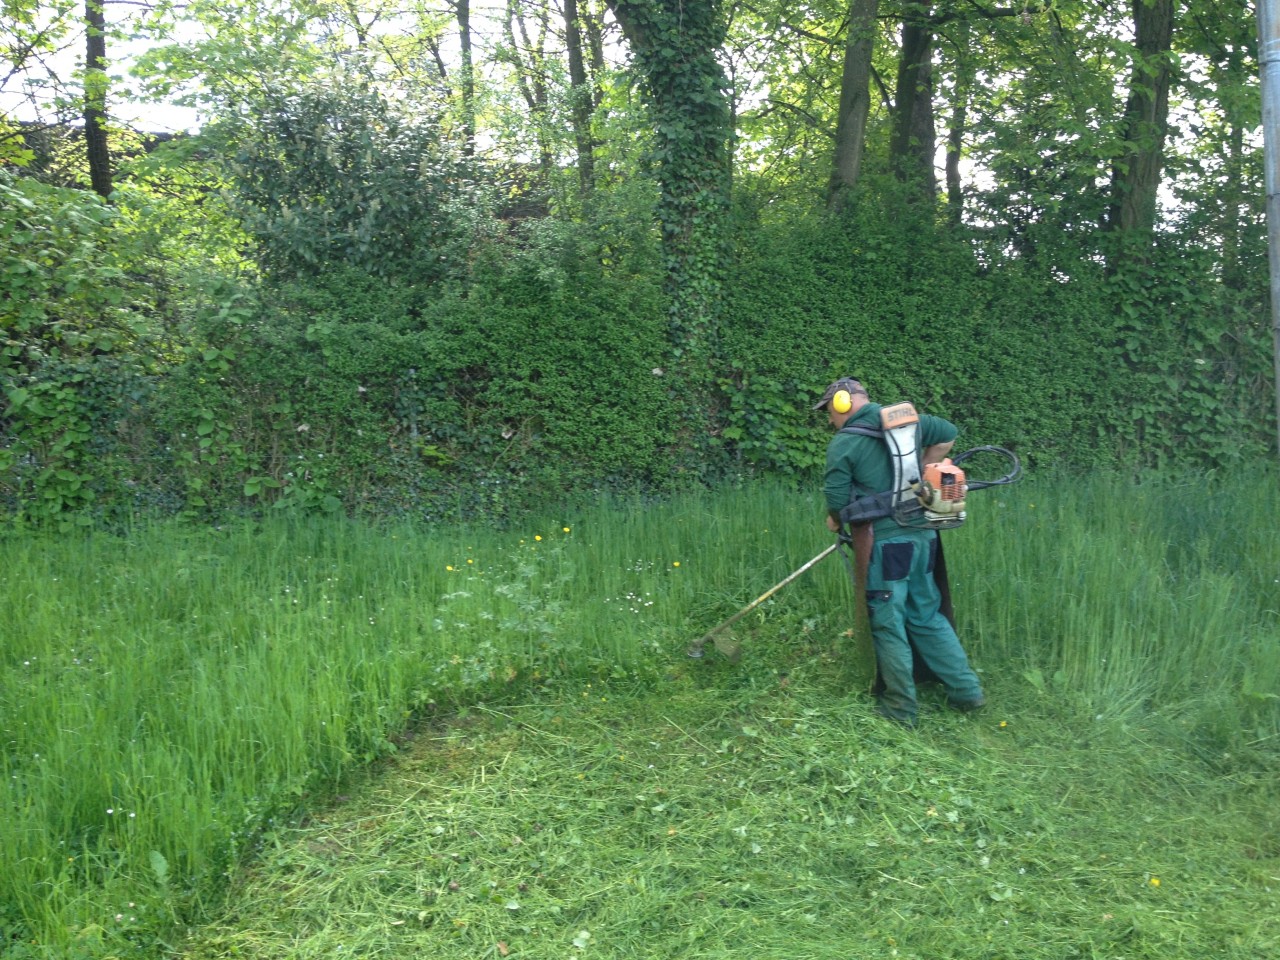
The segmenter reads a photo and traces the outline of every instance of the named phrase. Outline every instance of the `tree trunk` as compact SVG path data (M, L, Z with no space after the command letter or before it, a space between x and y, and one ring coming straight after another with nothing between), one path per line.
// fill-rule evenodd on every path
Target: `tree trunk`
M84 84L84 132L91 185L93 190L105 199L110 197L113 190L111 162L107 138L105 107L108 80L106 70L106 26L102 0L86 0L85 12L86 28L86 66Z
M1222 227L1222 279L1225 286L1234 289L1242 289L1246 286L1248 272L1241 260L1242 234L1241 224L1247 221L1246 199L1238 189L1234 189L1227 196L1227 201ZM1226 179L1232 188L1247 182L1244 173L1244 129L1238 121L1232 120L1228 145L1228 154L1225 160Z
M911 3L905 7L902 34L902 43L895 92L894 115L890 147L891 164L899 179L908 184L920 196L936 201L938 187L934 165L936 138L934 116L932 74L933 32L928 4Z
M460 40L460 90L462 117L463 151L466 156L473 156L475 149L475 95L474 72L472 52L472 35L470 23L470 0L457 0L456 15Z
M967 119L966 103L959 97L953 105L949 126L945 167L948 219L954 225L958 225L962 222L963 210L963 186L960 169L964 135Z
M1168 103L1172 71L1170 58L1175 0L1133 0L1135 50L1128 97L1123 119L1123 144L1120 157L1113 165L1109 226L1114 231L1139 237L1154 231L1157 212L1157 198L1163 163L1163 148L1168 128Z
M1222 284L1232 289L1245 289L1249 272L1241 258L1243 226L1248 220L1248 196L1245 185L1250 181L1246 174L1245 123L1236 111L1225 112L1225 121L1228 126L1227 149L1224 165L1225 192L1221 223L1222 245ZM1234 89L1245 89L1248 76L1242 51L1239 47L1232 46L1227 53L1221 82L1231 84Z
M545 5L539 11L539 36L536 42L531 40L521 4L514 0L509 0L505 28L519 87L529 108L534 125L534 134L538 147L540 169L545 180L550 183L555 164L549 139L549 96L545 57L548 12Z
M580 18L585 34L586 41L589 52L590 73L593 78L592 99L593 109L600 105L602 93L599 87L599 79L606 73L606 64L604 52L604 13L607 0L587 0L588 10Z
M720 314L726 262L730 132L725 73L717 58L726 30L718 0L694 3L683 0L608 0L631 49L649 101L654 129L653 158L660 190L657 208L665 267L674 393L680 397L682 422L679 433L684 454L697 461L706 452L708 419L713 408Z
M945 176L948 220L953 226L960 226L963 218L964 194L960 167L968 116L967 106L974 75L970 47L972 32L970 21L960 19L952 26L952 41L956 49L956 65L952 88L951 114L949 118L945 167Z
M592 91L589 85L583 54L582 27L579 17L577 0L564 0L564 15L570 84L571 121L574 135L578 173L581 193L584 199L591 194L594 183L594 141L591 129L591 123L594 104Z
M833 169L828 185L827 198L828 209L838 209L848 191L855 187L859 178L864 146L865 130L870 110L870 80L879 0L850 0L849 24L845 47Z

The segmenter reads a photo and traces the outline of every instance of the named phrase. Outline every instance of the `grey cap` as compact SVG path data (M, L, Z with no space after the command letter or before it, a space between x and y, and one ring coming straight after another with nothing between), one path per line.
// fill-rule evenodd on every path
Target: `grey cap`
M858 380L851 378L840 378L830 384L826 389L821 399L812 409L817 410L823 410L839 390L844 390L852 394L860 394L866 396L867 392L864 386Z

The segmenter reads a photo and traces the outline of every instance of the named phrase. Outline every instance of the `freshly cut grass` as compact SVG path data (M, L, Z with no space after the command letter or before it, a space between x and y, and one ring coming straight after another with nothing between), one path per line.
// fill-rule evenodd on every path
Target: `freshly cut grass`
M762 674L746 687L709 685L688 673L657 692L593 686L555 701L475 711L457 722L423 729L413 744L346 801L275 835L260 864L238 882L222 915L181 944L186 959L335 957L687 958L1009 958L1123 957L1132 960L1258 959L1280 953L1280 838L1274 813L1278 770L1219 759L1211 766L1170 749L1162 731L1108 718L1077 728L1011 683L994 685L995 708L977 717L931 712L918 732L904 732L875 718L865 698L838 690L838 671L829 664L783 680Z

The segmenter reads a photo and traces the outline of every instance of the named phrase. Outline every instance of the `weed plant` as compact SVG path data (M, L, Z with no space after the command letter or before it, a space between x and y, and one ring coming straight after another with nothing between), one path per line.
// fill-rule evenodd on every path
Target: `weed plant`
M932 878L886 863L837 882L839 865L886 842L864 818L900 832L922 812L894 805L928 801L943 823L982 821L988 846L1073 793L1083 805L1048 864L1111 888L1120 878L1084 865L1090 809L1110 851L1128 830L1156 845L1160 831L1134 823L1134 803L1165 774L1184 811L1168 823L1205 816L1203 848L1187 849L1191 860L1243 841L1224 824L1274 772L1280 726L1280 538L1269 522L1280 510L1272 473L1259 484L1041 480L975 494L967 527L945 536L961 631L1007 726L1037 717L1034 736L997 738L999 757L981 759L1005 727L941 725L942 740L915 740L881 728L846 665L852 591L840 561L828 560L734 626L743 661L687 661L685 647L829 544L814 495L761 485L654 503L618 502L509 529L378 527L328 520L138 529L124 534L0 539L0 691L4 786L0 801L0 949L16 957L149 955L183 928L215 914L246 863L280 861L307 928L289 933L301 945L319 928L337 937L292 950L265 939L257 956L311 956L378 936L379 924L413 927L420 956L480 956L477 923L431 906L454 881L467 888L469 909L520 920L527 955L706 956L707 937L757 932L753 956L781 955L803 925L841 937L829 899L871 895L888 875L900 895ZM384 852L419 829L469 846L415 848L431 870L414 878L415 909L327 903L292 857L313 846L333 895L375 867L336 856L356 841L286 833L285 826L351 786L353 776L406 747L405 732L466 712L500 721L471 748L463 725L415 740L411 756L442 771L417 792L373 783L362 796L382 812L356 818ZM982 854L966 847L974 886L876 916L877 943L899 942L928 907L947 913L1053 896L977 870ZM547 856L499 862L499 851L524 847L558 805L557 854L588 864L550 897L561 913L535 916L505 885L545 880ZM643 772L667 752L691 763L668 787L698 794L662 820L674 834L610 830L621 803L633 818L666 803ZM788 778L813 788L797 801L807 827L779 838L787 858L733 855L721 842L784 829ZM1280 846L1274 818L1257 823L1246 910L1258 910L1275 885ZM762 756L745 729L786 733L762 768L721 766L716 757ZM489 789L505 763L543 785L504 800ZM194 953L255 955L245 937L220 927ZM683 932L655 953L636 940L670 920ZM1125 867L1145 883L1169 875L1173 859ZM759 792L775 798L731 825L722 816ZM859 832L831 847L824 820L857 822ZM565 771L593 772L594 793L565 789ZM484 951L516 940L486 919ZM1244 945L1262 943L1241 915L1227 924ZM1031 956L1028 952L947 953L916 946L916 956ZM785 728L733 706L747 702L793 723ZM531 715L536 737L504 740ZM1073 914L1055 920L1051 935L1067 939ZM1218 791L1197 786L1199 775L1222 777ZM1005 801L989 791L1027 780ZM1173 920L1151 943L1165 943L1179 929ZM279 919L245 917L258 933ZM400 898L402 877L377 886ZM1047 933L1032 923L1013 942ZM1165 924L1154 904L1141 923ZM660 855L679 838L679 860ZM870 806L841 804L853 791ZM482 858L475 837L496 845ZM607 903L608 923L589 925ZM440 870L462 861L467 876Z

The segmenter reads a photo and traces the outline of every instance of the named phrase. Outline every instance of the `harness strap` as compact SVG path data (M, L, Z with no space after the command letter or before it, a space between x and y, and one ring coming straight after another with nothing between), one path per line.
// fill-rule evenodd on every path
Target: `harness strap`
M859 497L851 492L850 502L841 510L839 515L842 522L851 525L860 525L894 515L895 499L895 490L888 490ZM843 427L837 432L869 437L874 439L885 440L885 430L861 424L851 424Z
M847 425L839 430L838 433L847 433L861 435L879 439L883 439L884 435L884 430L863 425Z

